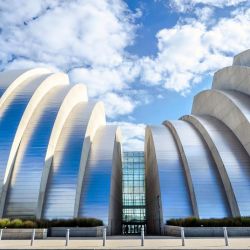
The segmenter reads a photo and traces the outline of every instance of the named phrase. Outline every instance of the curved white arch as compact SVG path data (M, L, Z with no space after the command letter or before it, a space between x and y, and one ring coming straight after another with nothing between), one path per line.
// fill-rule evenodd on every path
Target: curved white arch
M121 134L119 128L113 125L106 125L98 128L93 141L90 151L85 173L84 178L82 183L81 200L78 217L93 217L102 219L105 225L108 225L108 233L114 234L115 233L119 233L121 227L122 196L122 169L120 144L121 142ZM105 175L103 181L96 182L96 180L100 175L100 171Z
M87 91L86 86L82 84L75 84L70 90L64 100L60 108L52 130L45 159L45 164L42 175L39 194L38 205L36 215L37 218L41 218L44 200L46 187L48 179L50 169L52 161L56 146L58 142L60 134L67 119L73 109L78 103L83 102L88 102Z
M157 126L147 126L145 133L145 161L147 184L146 192L147 202L147 227L150 232L160 232L160 227L163 227L166 221L171 218L189 217L193 216L193 208L191 202L190 195L185 172L180 154L175 140L169 128L163 125ZM162 225L159 225L160 221Z
M49 181L47 185L48 187L46 191L46 202L44 202L43 216L46 218L56 218L54 217L70 218L74 217L77 204L76 203L79 178L84 175L85 167L92 138L91 133L95 132L95 127L105 124L105 118L104 113L100 113L104 110L101 102L90 102L92 103L80 102L72 111L66 121L58 140L55 150ZM62 178L66 178L67 181L63 186L61 182ZM90 125L94 126L89 131ZM67 174L70 170L70 175ZM74 187L74 191L71 187Z
M12 70L0 73L0 90L1 88L0 94L1 98L0 99L0 108L2 104L4 102L16 88L24 83L28 80L32 80L32 79L42 75L47 75L52 73L49 69L43 68L34 68L36 69L22 70Z
M68 83L68 76L62 73L58 73L56 74L48 75L42 79L40 84L33 94L26 107L18 126L12 144L9 155L8 160L5 171L4 178L2 186L0 201L0 216L2 216L7 192L11 174L12 169L14 161L20 141L25 130L33 113L44 96L55 86L63 85ZM16 81L13 87L12 83L9 88L5 92L2 97L0 101L0 107L8 98L14 90L24 82ZM34 74L34 78L38 75ZM35 69L34 72L38 72Z
M180 118L183 120L192 123L195 128L199 131L203 138L206 142L215 161L223 183L232 214L235 218L241 216L239 206L233 190L232 184L228 175L227 169L234 166L231 165L236 161L230 162L228 158L234 156L237 162L241 162L243 157L245 157L247 162L250 164L249 158L246 152L245 156L242 152L239 152L239 148L241 146L238 140L235 136L223 123L219 121L215 118L207 115L197 116L191 115L187 115ZM234 146L230 147L232 142ZM242 148L243 152L245 150Z
M54 87L48 92L39 103L34 111L24 132L18 147L18 152L15 157L14 164L12 171L11 178L5 203L4 216L9 217L34 217L36 211L39 193L41 177L45 161L45 158L49 140L56 117L62 103L70 88L68 84Z
M111 190L110 192L111 194L109 198L110 202L109 213L109 232L111 235L116 234L120 234L122 225L121 226L122 218L122 151L122 132L120 128L116 126L115 139L113 150L112 169L112 174L111 179L112 177L111 186ZM105 125L110 127L113 125ZM112 223L115 221L117 223Z
M155 164L157 161L156 151L152 131L152 126L147 126L145 129L144 150L145 168L145 179L147 180L145 183L145 197L147 201L146 206L147 214L146 212L147 224L147 229L150 234L155 232L161 234L161 227L163 223L162 194L160 190L159 171L157 171L157 164ZM154 126L156 129L161 126ZM149 192L150 189L150 194Z
M246 66L250 67L250 49L246 50L242 52L235 56L234 57L233 61L233 65Z
M204 91L195 96L192 109L192 114L199 115L210 115L216 118L221 121L230 128L237 137L243 146L247 151L250 156L250 100L249 96L239 92L235 91L220 91L215 89L211 90Z
M213 89L224 90L234 90L250 95L250 67L240 66L229 66L218 71L214 74L212 87Z
M80 199L81 195L82 185L83 180L86 166L91 145L92 142L98 128L106 124L106 119L104 106L102 102L98 102L93 109L87 127L83 144L83 147L81 155L81 159L78 177L76 195L74 213L74 217L78 217L77 216L79 212Z
M191 185L190 191L194 198L195 196L199 217L202 218L219 218L231 216L231 212L228 205L224 188L221 181L216 165L210 153L209 149L199 133L192 125L185 121L177 120L179 121L168 121L163 123L170 128L175 137L180 150L184 166L186 170L188 178L190 178Z
M199 213L196 195L195 192L192 178L188 162L184 149L184 148L177 131L172 123L172 121L164 121L163 123L171 132L174 137L179 150L183 165L185 172L186 177L189 190L190 197L192 205L193 211L195 217L199 218Z

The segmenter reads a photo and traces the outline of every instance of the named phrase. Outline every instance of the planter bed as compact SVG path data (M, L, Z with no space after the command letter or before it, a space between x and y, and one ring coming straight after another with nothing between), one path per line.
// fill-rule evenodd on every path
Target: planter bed
M102 236L102 231L104 227L103 226L100 226L96 227L52 227L49 229L48 236L55 237L65 237L67 229L70 229L70 237L97 237Z
M33 229L27 228L5 228L7 229L3 229L2 238L3 240L16 239L31 239L32 235ZM43 229L39 228L35 230L37 231L36 232L35 237L37 239L43 239L47 238L47 229Z
M222 237L224 236L223 231L223 227L184 227L185 235L187 237ZM227 227L228 236L231 237L243 237L250 236L250 227ZM180 237L181 233L181 227L177 226L164 225L164 235Z

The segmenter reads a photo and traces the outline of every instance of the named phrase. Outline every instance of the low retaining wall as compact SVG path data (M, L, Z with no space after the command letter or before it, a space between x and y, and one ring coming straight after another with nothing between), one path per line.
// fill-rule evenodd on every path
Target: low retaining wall
M2 238L3 239L7 239L5 240L12 239L31 239L32 235L33 229L24 229L20 228L16 229L12 229L6 228L8 229L3 229ZM36 229L35 239L43 239L47 238L47 229Z
M223 231L223 227L184 227L185 235L187 237L223 237L224 235ZM231 237L235 237L250 236L250 227L227 227L228 236ZM181 233L181 227L175 226L170 226L166 225L165 227L164 225L164 235L180 237Z
M49 236L54 237L65 237L67 229L70 229L70 237L97 237L102 236L103 232L103 226L98 226L100 227L67 227L53 227L49 229Z

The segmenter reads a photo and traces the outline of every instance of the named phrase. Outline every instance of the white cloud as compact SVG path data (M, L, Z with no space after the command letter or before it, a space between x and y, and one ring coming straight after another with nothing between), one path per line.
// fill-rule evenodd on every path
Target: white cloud
M250 30L249 11L238 11L228 18L223 18L217 22L208 25L208 21L213 15L213 6L235 5L243 1L209 0L193 0L189 1L171 0L181 6L203 3L203 8L197 6L195 12L196 18L183 19L171 28L161 30L157 33L158 51L157 56L146 56L137 58L126 51L127 47L134 42L136 27L134 20L136 14L131 12L122 0L100 0L96 1L88 0L82 1L78 0L66 1L36 0L32 1L20 0L13 0L11 5L4 1L0 1L1 17L0 30L1 34L0 45L0 56L1 60L0 69L42 66L47 66L68 72L73 83L82 82L87 85L89 94L93 98L105 101L108 117L113 118L120 115L131 114L137 105L150 102L152 98L147 90L141 91L140 87L133 92L133 83L137 80L151 86L157 86L183 93L190 91L192 85L200 82L205 74L210 74L220 68L230 64L232 55L250 47Z
M194 12L197 17L197 19L201 21L202 22L208 22L206 23L213 21L214 9L215 8L210 7L206 7L200 8L196 7L198 8L195 8Z
M69 75L73 83L82 82L87 85L90 97L94 97L113 91L120 91L126 88L128 88L128 84L134 80L138 76L139 70L138 66L134 62L130 61L125 61L117 67L112 67L108 68L104 66L91 68L75 68L70 71Z
M113 118L119 115L125 115L133 112L134 108L135 108L136 102L129 97L127 96L119 95L115 93L108 93L105 95L100 97L100 100L104 101L106 113L110 118Z
M193 9L196 5L201 4L207 6L212 6L222 8L222 7L231 6L235 6L241 3L246 2L248 1L246 0L170 0L169 2L171 7L181 12L184 12L188 10ZM167 0L162 0L165 1Z
M232 56L250 47L250 10L235 12L231 18L223 18L213 25L208 25L204 22L198 21L194 19L186 21L186 23L179 23L172 28L160 30L157 34L158 44L158 53L156 57L145 57L141 59L141 65L142 69L141 76L144 81L151 85L160 85L167 89L173 90L178 92L185 93L189 91L192 85L200 82L206 74L210 74L219 69L232 63Z
M146 125L141 123L137 124L136 123L122 122L113 122L109 124L115 124L120 126L122 131L123 150L126 151L144 151L144 145L145 129Z
M13 0L10 5L7 1L0 1L1 18L0 29L1 34L0 45L0 56L1 60L0 69L21 68L40 66L44 66L63 71L68 72L72 82L82 82L87 85L89 95L97 99L103 97L106 104L107 113L109 117L132 112L137 102L132 102L129 98L112 92L118 92L128 88L128 84L135 79L139 71L134 62L126 52L126 47L132 44L134 39L136 26L134 20L140 13L132 13L127 6L122 0L99 0L95 1L89 0L75 0L67 1L59 0L55 1L47 0L34 0L30 1L22 0Z
M0 5L1 13L1 36L0 49L4 66L10 61L16 60L20 57L28 58L32 61L42 62L54 65L61 69L66 70L71 67L84 65L93 66L97 65L114 66L120 65L123 61L124 48L133 42L134 28L131 21L132 17L128 12L127 8L121 0L113 1L104 0L100 1L93 1L89 0L81 1L76 0L72 1L52 1L36 0L32 1L20 0L13 0L10 5L5 1L1 1ZM12 55L15 55L14 60Z

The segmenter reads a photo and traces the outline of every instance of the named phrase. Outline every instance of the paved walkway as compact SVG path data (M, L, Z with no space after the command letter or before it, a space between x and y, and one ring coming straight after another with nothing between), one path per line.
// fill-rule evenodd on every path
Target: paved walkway
M34 244L31 248L30 241L26 240L4 240L0 241L0 249L54 249L120 249L175 249L173 250L182 249L246 249L250 249L250 238L230 238L228 247L225 246L225 242L223 238L189 238L185 240L185 244L184 248L181 244L181 239L177 238L157 237L145 237L145 243L144 247L141 247L141 242L139 238L133 237L116 237L112 236L107 238L106 245L104 248L102 245L102 238L72 238L70 239L68 247L65 247L65 239L61 238L50 238L43 240L35 240Z

